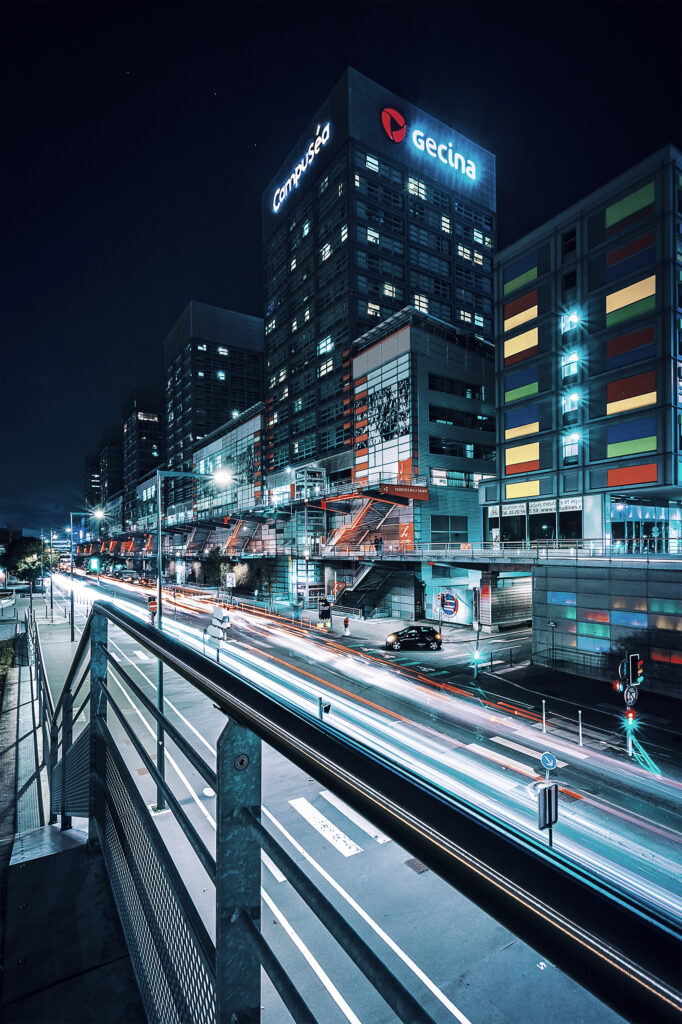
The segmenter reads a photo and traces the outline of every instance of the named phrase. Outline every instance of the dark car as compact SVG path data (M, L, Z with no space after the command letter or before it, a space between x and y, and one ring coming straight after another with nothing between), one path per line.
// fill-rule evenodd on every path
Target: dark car
M412 648L439 650L442 645L442 634L432 627L424 626L411 626L397 632L388 635L385 642L386 649L397 650Z

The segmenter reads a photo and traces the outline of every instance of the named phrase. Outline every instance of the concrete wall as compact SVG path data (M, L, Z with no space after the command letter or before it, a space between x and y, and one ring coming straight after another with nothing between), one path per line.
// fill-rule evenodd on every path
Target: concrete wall
M628 652L641 654L645 662L645 680L643 689L682 698L682 572L640 568L621 568L545 566L533 569L533 662L550 665L578 674L611 682L616 678L619 662Z

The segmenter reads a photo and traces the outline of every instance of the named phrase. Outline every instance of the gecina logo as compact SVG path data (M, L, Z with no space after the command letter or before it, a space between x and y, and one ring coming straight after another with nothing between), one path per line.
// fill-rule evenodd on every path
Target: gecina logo
M303 156L297 163L293 171L282 185L275 189L272 203L273 211L277 212L293 188L298 188L299 179L312 163L321 148L327 144L330 138L330 121L323 125L318 124L316 129L315 136L309 144Z
M421 129L412 129L410 136L411 143L417 150L430 156L468 176L471 180L476 180L476 168L475 163L454 150L452 141L439 141L431 136L426 135ZM407 130L406 118L394 108L387 107L382 110L381 119L384 130L392 142L399 143L404 140Z

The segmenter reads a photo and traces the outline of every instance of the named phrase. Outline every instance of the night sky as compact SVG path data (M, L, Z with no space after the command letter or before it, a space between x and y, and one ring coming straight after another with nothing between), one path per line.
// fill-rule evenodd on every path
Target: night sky
M4 3L2 9L2 407L0 523L17 522L30 531L66 522L68 511L82 508L83 454L97 447L103 426L120 422L122 400L135 383L162 383L162 341L190 298L261 316L260 197L264 187L344 68L350 64L497 154L499 246L511 242L666 143L682 144L679 3L486 3L76 4Z

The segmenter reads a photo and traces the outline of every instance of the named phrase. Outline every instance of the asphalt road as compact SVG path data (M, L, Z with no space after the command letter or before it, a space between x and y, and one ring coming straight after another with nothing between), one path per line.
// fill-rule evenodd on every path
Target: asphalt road
M567 855L591 854L599 871L612 871L633 890L675 912L680 897L673 884L679 869L679 780L654 776L614 756L603 734L588 735L586 749L551 727L547 737L528 700L511 699L504 684L473 693L469 651L383 653L352 640L347 648L328 637L249 615L232 615L231 638L220 654L227 664L254 672L288 699L314 713L319 693L331 702L330 721L376 745L387 754L408 762L462 799L483 802L537 837L535 788L541 775L538 756L549 747L557 754L562 797L555 845ZM548 1005L559 1019L607 1021L617 1019L607 1009L428 871L419 873L406 864L411 858L281 757L264 750L263 818L299 863L328 889L333 899L438 1020L546 1021ZM393 1017L354 966L346 961L267 858L263 867L263 929L320 1020L390 1021ZM171 673L165 673L169 715L212 765L223 718L209 702ZM179 785L184 807L210 849L214 847L214 795L169 744L169 773ZM189 885L212 928L212 894L167 812L156 818L188 875ZM112 637L120 661L152 697L155 691L156 664L126 636ZM138 727L152 756L156 752L154 731L134 701L124 697L127 715ZM206 612L176 611L177 628L189 627L196 640L207 620ZM148 804L155 803L156 788L129 748L126 752ZM262 994L270 1021L288 1019L267 981ZM129 588L104 585L99 592L109 599ZM140 607L145 598L128 593L125 598Z

